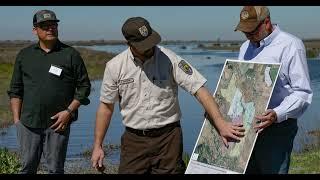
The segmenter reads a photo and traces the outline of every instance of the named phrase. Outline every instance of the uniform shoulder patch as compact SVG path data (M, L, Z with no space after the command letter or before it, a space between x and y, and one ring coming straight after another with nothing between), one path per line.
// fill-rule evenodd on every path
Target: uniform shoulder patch
M189 64L188 64L183 60L181 60L178 65L179 68L183 70L186 74L191 75L193 74L193 71Z

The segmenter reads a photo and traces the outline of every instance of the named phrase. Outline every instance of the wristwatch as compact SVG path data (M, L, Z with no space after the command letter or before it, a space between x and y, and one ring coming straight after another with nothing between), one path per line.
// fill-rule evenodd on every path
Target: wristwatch
M70 114L72 118L76 115L75 114L69 107L65 110L69 113L70 113Z

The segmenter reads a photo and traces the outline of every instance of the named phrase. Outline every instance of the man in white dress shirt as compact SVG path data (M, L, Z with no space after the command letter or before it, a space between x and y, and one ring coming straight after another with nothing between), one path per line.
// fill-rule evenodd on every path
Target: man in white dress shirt
M310 86L310 81L306 57L306 52L303 42L298 38L281 30L278 25L271 23L270 13L268 8L264 6L246 6L241 10L239 23L235 29L244 33L248 40L243 43L240 49L238 60L247 60L259 62L278 63L282 63L278 79L275 86L268 108L265 113L256 116L257 124L255 127L259 133L257 140L248 165L246 173L273 174L284 174L288 173L290 162L290 156L292 151L294 139L298 129L297 124L297 120L305 111L311 103L313 93Z

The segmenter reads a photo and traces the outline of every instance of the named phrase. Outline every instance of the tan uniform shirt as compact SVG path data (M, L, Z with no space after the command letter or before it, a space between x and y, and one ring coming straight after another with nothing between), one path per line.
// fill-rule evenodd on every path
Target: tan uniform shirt
M178 85L190 93L195 94L198 89L205 84L207 80L195 69L182 58L171 51L160 46L157 46L153 57L143 63L142 61L133 56L129 48L107 62L101 87L100 101L107 103L114 103L119 100L120 111L123 117L123 125L136 129L142 129L159 128L174 122L179 121L181 117L181 113L178 100Z

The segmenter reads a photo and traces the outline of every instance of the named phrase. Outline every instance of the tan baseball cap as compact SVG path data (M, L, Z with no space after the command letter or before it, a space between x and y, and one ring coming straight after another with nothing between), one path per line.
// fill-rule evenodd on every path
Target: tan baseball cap
M260 23L262 21L266 18L270 16L270 14L269 9L265 6L244 6L240 14L240 20L235 30L236 31L238 30L244 32L251 32L255 30L256 28Z

